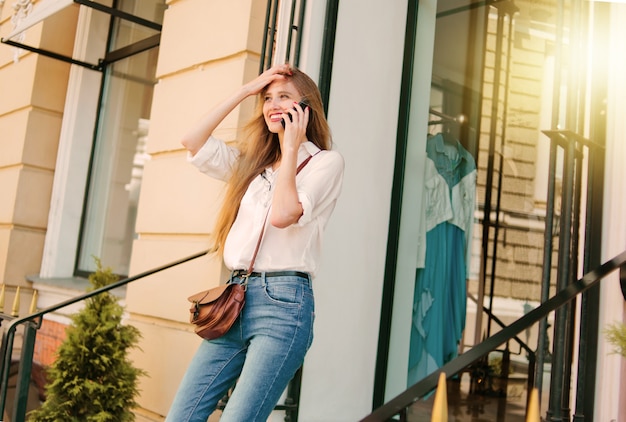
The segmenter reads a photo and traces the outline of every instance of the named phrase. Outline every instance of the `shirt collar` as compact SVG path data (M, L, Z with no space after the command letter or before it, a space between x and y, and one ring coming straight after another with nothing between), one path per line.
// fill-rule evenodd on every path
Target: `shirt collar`
M470 155L468 151L461 145L459 141L455 139L454 142L454 146L457 150L461 158L469 162L473 161L473 157L471 160L469 159ZM445 153L444 136L441 132L435 136L435 141L436 151L439 153Z
M307 141L302 143L299 147L298 156L298 163L300 163L305 160L308 156L310 156L314 155L320 151L320 148L318 147L313 143L309 141Z

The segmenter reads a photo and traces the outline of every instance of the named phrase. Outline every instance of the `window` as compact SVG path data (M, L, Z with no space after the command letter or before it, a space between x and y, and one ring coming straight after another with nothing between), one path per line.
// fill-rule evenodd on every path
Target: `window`
M596 249L584 235L585 221L593 191L587 187L589 159L603 154L601 129L604 110L589 107L592 96L602 98L602 84L587 60L604 47L599 40L602 5L594 6L593 13L574 2L481 2L440 0L436 10L427 7L414 10L407 33L416 36L407 43L414 55L405 100L407 108L424 112L412 113L400 132L398 148L406 148L395 182L401 185L402 201L391 205L399 208L399 218L393 217L390 244L398 246L398 252L390 248L388 259L394 274L389 277L382 322L378 388L375 404L382 403L432 374L448 362L518 318L581 275L583 256L576 251ZM551 375L555 380L569 379L563 349L568 334L557 314L529 329L507 348L494 351L465 376L474 394L492 395L494 386L479 376L507 355L520 373L535 375L534 359L527 359L527 352L537 350L536 385L542 390L544 363L552 360ZM468 409L474 410L471 397L467 395ZM581 31L572 31L573 25L580 25Z
M95 268L94 257L98 257L117 274L128 274L132 243L135 236L134 227L144 162L149 158L145 151L147 133L149 125L158 54L158 46L145 49L140 48L143 41L159 35L158 31L114 16L110 28L108 52L107 57L112 57L115 61L104 68L103 81L82 220L76 266L76 274L91 273ZM117 3L117 9L154 22L161 22L165 6L163 0L143 1L122 0Z

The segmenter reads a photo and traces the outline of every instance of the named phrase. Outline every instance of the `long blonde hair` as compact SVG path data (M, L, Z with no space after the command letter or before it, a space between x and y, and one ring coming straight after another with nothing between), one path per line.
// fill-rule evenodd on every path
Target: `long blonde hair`
M256 108L251 119L244 128L244 141L239 143L240 156L235 166L231 177L228 182L223 204L217 218L213 234L213 247L216 252L223 253L224 244L237 215L241 201L251 181L268 167L280 159L281 153L278 135L269 131L263 113L263 99L268 86L259 93ZM304 73L293 66L290 74L284 75L295 87L301 96L303 101L310 106L309 121L306 132L307 140L312 142L322 150L330 150L332 142L330 130L324 114L323 104L319 90L314 81Z

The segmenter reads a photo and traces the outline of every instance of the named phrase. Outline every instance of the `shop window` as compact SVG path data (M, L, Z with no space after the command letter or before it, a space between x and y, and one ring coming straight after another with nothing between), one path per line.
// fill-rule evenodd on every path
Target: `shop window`
M76 272L81 275L95 271L94 255L120 275L128 274L132 243L135 238L135 220L144 163L149 158L146 152L146 136L148 132L159 48L155 46L129 55L106 66L103 72L103 80L89 174L79 242ZM141 41L159 34L156 30L122 19L113 17L110 30L108 52L122 52ZM164 1L138 1L124 0L116 2L117 9L159 23L163 19Z
M145 149L153 92L163 17L167 5L165 0L120 0L94 1L72 0L21 1L12 18L13 30L0 41L15 47L15 61L26 51L72 64L57 157L51 207L40 274L41 279L69 279L75 276L84 276L96 270L93 257L98 257L120 275L128 274L131 248L135 233L134 228L137 203L146 154ZM24 34L31 28L62 20L77 27L72 49L58 42L58 38L46 38L35 44Z
M593 50L585 32L590 13L577 2L510 0L483 2L437 0L435 9L420 6L415 12L415 39L406 45L414 51L409 109L428 110L428 114L415 113L401 132L400 147L406 146L406 154L398 165L403 171L401 209L397 220L398 232L416 234L389 240L401 251L388 259L394 270L393 279L385 283L393 285L388 327L383 314L381 333L383 356L379 368L381 390L374 399L383 402L430 375L440 367L526 313L555 292L563 274L572 279L579 274L579 259L573 251L571 265L550 260L571 245L561 242L561 233L572 233L574 246L583 238L575 222L584 220L584 210L576 210L585 187L580 168L567 170L567 159L560 149L551 155L550 148L556 144L564 151L574 144L580 152L576 159L582 161L587 153L591 111L576 97L586 90L587 54ZM529 367L525 351L539 349L541 362L548 361L555 331L552 320L525 332L521 344L511 345L512 360L523 369ZM572 224L558 226L560 217L575 214ZM575 204L566 204L560 195L573 191ZM546 229L548 219L556 221L553 232ZM548 199L549 185L555 196ZM423 64L432 61L432 68Z

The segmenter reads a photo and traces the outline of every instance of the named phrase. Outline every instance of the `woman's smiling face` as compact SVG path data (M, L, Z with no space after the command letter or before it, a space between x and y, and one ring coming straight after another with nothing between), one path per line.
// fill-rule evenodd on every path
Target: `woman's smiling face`
M275 133L284 131L281 121L284 113L293 108L295 102L301 101L301 96L292 82L287 80L283 81L282 80L271 83L266 90L263 101L263 113L266 124L270 132Z

